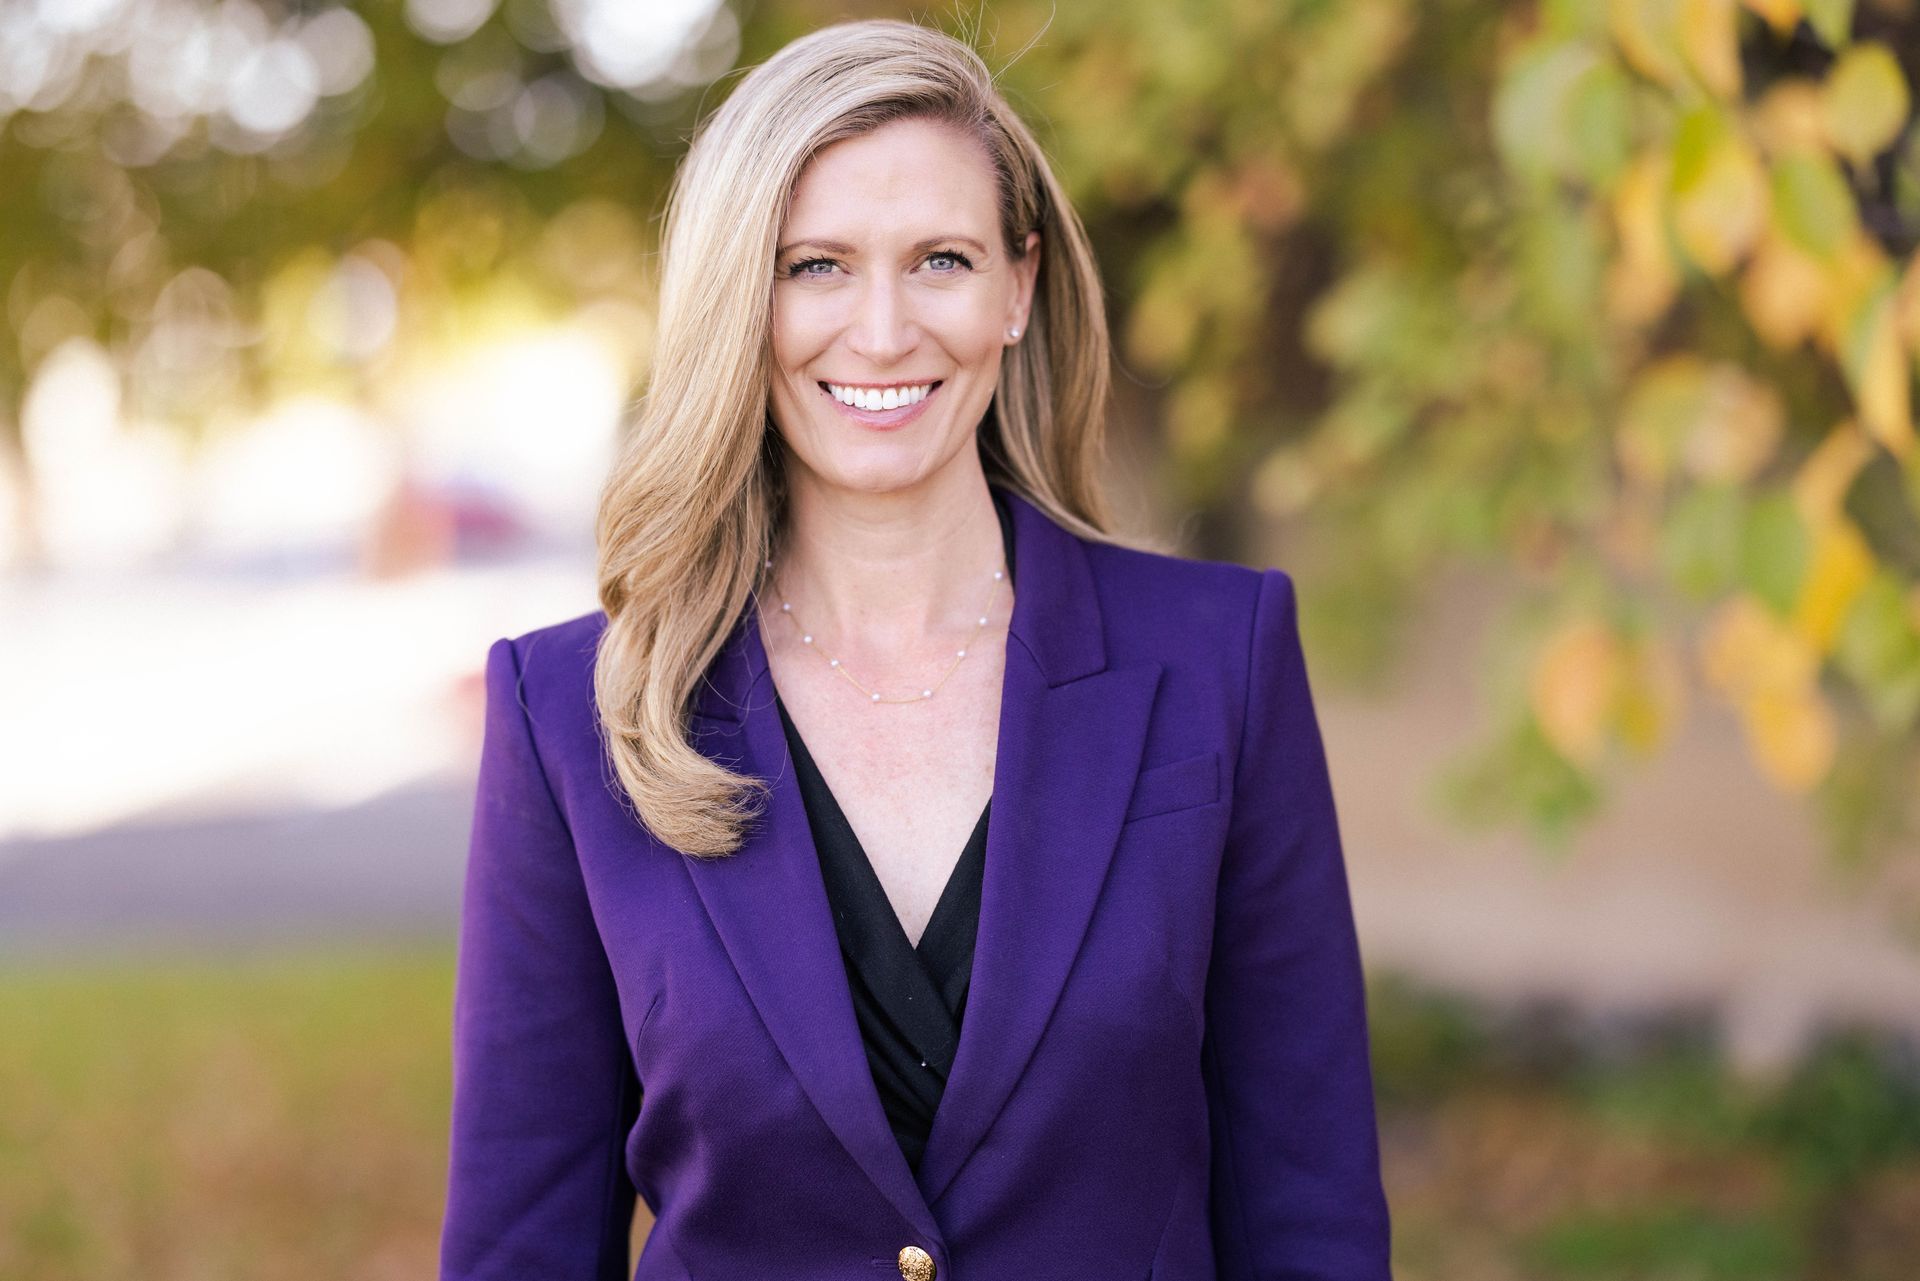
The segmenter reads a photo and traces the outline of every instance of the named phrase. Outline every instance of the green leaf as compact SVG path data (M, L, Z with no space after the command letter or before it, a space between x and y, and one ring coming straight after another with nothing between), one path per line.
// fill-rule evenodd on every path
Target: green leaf
M1596 236L1594 222L1558 208L1543 211L1525 225L1518 244L1519 266L1529 301L1554 333L1576 334L1590 328L1604 268L1604 251Z
M1840 50L1850 43L1854 8L1853 0L1807 0L1805 7L1807 20L1823 44L1830 49Z
M1776 223L1784 234L1799 247L1821 258L1830 258L1854 231L1857 215L1854 199L1835 165L1822 156L1805 153L1790 153L1777 158L1773 167L1772 190Z
M1682 114L1676 127L1672 146L1671 189L1677 194L1683 194L1693 188L1704 176L1715 149L1728 129L1725 117L1713 104L1703 102Z
M1610 188L1632 157L1631 83L1618 61L1604 60L1597 63L1571 87L1565 105L1565 133L1582 174L1598 185Z
M1706 485L1686 491L1675 505L1661 532L1660 555L1663 569L1683 592L1698 602L1724 595L1734 584L1738 571L1745 518L1744 500L1738 488L1728 485Z
M1741 537L1739 579L1783 616L1793 609L1810 557L1811 541L1790 495L1774 492L1757 500L1749 511Z
M1904 583L1892 572L1882 569L1861 589L1838 636L1835 659L1839 669L1856 683L1876 723L1888 733L1902 733L1920 718L1920 637L1909 611Z
M1843 375L1857 402L1864 398L1873 347L1880 325L1892 322L1888 312L1895 306L1900 280L1898 273L1890 266L1881 266L1878 271L1879 279L1864 291L1842 325L1840 359Z
M1828 132L1837 147L1856 165L1864 167L1897 138L1907 119L1911 98L1902 68L1885 44L1866 40L1851 47L1840 56L1830 71L1823 90Z
M1572 167L1573 152L1565 126L1566 105L1575 86L1601 63L1597 49L1583 42L1560 42L1534 46L1519 56L1498 82L1492 110L1494 138L1505 161L1518 174L1537 181L1563 173Z
M1379 351L1406 318L1409 286L1401 271L1377 261L1351 272L1322 294L1309 313L1305 330L1310 350L1336 365L1356 364Z

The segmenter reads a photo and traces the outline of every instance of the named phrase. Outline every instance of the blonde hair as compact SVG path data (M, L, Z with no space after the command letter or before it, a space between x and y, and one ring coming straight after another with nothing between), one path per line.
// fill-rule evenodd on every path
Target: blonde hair
M979 439L985 473L1083 537L1139 547L1146 542L1110 531L1111 514L1099 480L1109 382L1109 342L1099 273L1084 231L1032 135L1002 98L978 53L944 33L901 20L865 20L828 26L793 41L749 73L699 128L674 178L666 207L657 333L650 381L601 496L597 520L599 598L607 617L596 660L595 698L614 773L638 815L660 841L691 856L733 853L766 799L765 781L727 770L693 748L687 736L696 686L758 589L765 561L774 554L786 508L783 463L768 412L771 294L777 238L807 160L827 145L909 117L948 122L983 144L999 179L1002 240L1011 256L1022 257L1027 231L1040 232L1041 258L1026 340L1007 349Z

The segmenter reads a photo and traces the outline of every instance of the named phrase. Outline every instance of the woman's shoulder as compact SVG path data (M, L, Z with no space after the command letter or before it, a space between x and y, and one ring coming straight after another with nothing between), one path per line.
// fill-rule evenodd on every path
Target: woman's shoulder
M1277 603L1292 604L1293 579L1286 570L1108 544L1088 544L1088 558L1103 620L1103 633L1110 663L1156 661L1189 689L1216 689L1231 699L1245 689L1263 618Z
M1152 611L1157 615L1183 617L1206 626L1217 626L1229 618L1248 619L1268 574L1278 575L1290 587L1291 578L1284 569L1259 569L1240 562L1202 558L1087 540L1088 561L1105 607Z
M607 617L603 610L596 610L539 626L507 638L523 676L530 679L537 670L543 682L564 677L569 672L583 672L590 677L599 640L606 626Z
M591 726L594 715L594 666L598 643L608 621L603 610L597 609L496 640L493 652L498 655L503 647L512 661L520 699L541 740L554 730L564 731L572 721L584 717L583 725Z
M607 617L603 610L597 609L530 629L509 638L524 661L526 656L537 651L550 660L585 659L589 665L600 635L605 629Z

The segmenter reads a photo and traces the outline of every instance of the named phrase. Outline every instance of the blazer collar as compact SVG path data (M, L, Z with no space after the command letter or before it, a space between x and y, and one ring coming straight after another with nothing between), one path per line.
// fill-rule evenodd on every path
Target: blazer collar
M1112 857L1141 757L1161 664L1149 661L1109 666L1104 617L1085 542L1016 492L1005 490L1013 517L1016 581L1005 668L980 917L969 999L954 1062L916 1178L890 1130L866 1059L806 813L779 720L755 609L747 608L714 661L696 700L692 727L695 745L720 764L770 781L768 804L738 852L722 859L686 859L693 882L759 1015L810 1099L847 1150L918 1232L939 1239L931 1207L962 1168L1020 1080L1065 984Z

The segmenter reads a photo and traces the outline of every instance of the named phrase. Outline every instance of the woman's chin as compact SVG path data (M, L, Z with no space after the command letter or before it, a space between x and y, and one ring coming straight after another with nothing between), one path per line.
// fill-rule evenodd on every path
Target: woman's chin
M889 449L882 446L862 448L831 460L823 470L815 473L831 487L853 494L878 495L910 491L925 485L939 467L931 465L923 449Z

